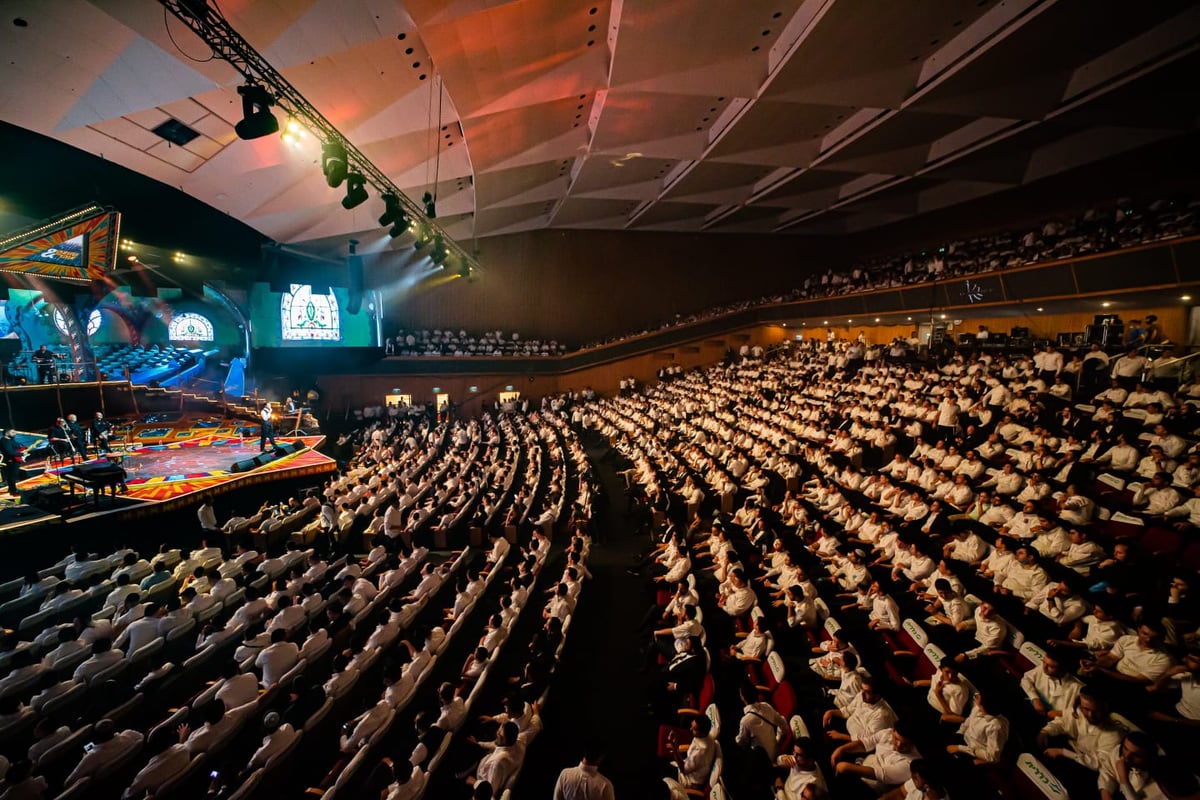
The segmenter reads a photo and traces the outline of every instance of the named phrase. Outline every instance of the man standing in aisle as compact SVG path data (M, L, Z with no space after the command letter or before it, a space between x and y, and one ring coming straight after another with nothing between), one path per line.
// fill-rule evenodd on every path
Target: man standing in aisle
M265 452L266 442L270 441L272 448L278 447L273 434L273 412L272 403L268 401L260 412L262 422L260 430L260 452Z
M593 746L585 748L582 760L578 766L563 769L556 782L553 794L553 800L614 800L614 791L611 781L597 771L602 758Z

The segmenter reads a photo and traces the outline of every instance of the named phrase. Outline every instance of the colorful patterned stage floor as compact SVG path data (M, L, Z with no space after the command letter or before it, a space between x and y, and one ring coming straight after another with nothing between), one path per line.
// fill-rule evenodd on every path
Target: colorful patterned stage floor
M236 461L252 458L259 454L257 438L243 440L219 435L205 435L190 439L140 447L123 454L123 465L127 472L128 499L154 504L194 502L198 494L215 494L248 484L329 472L336 468L336 461L316 451L325 436L276 437L279 443L298 441L304 444L306 449L278 458L247 472L231 472L231 466ZM19 484L21 490L60 482L59 474L71 468L53 469Z

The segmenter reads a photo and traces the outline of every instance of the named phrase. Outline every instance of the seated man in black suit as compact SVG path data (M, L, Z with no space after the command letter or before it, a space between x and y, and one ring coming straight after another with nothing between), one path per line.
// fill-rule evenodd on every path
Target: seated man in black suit
M657 715L666 716L675 712L690 696L699 692L707 672L707 663L699 637L690 637L684 641L683 648L663 669L656 682L653 705Z

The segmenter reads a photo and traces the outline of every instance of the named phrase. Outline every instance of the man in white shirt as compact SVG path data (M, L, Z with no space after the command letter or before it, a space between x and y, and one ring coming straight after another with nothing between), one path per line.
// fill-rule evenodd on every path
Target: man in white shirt
M822 724L828 738L842 741L861 740L873 733L891 727L896 720L895 712L878 691L875 679L866 675L861 682L862 688L859 696L849 703L844 709L828 709L822 717ZM847 732L843 733L831 729L835 719L845 719Z
M1136 633L1120 637L1109 650L1097 653L1094 664L1085 664L1082 670L1086 675L1097 672L1124 683L1143 684L1153 684L1169 671L1174 663L1174 659L1162 646L1162 627L1156 620L1146 619L1141 622Z
M247 767L247 771L266 766L270 760L279 754L287 750L296 739L298 735L291 724L283 722L279 713L271 710L263 717L263 729L265 734L261 745L252 756Z
M295 643L288 641L288 633L286 629L278 628L270 632L270 638L271 644L262 650L255 660L255 666L261 671L263 687L269 687L277 683L281 677L299 661L299 648Z
M185 745L177 740L177 731L161 726L152 731L150 736L146 739L146 749L152 756L149 761L134 778L125 791L123 797L140 798L148 794L152 795L164 784L185 772L191 763L191 758Z
M1082 681L1066 669L1063 664L1065 656L1054 649L1046 651L1041 665L1033 667L1024 674L1020 683L1021 688L1038 714L1052 718L1059 716L1066 710L1073 707L1083 685Z
M517 723L511 721L502 724L497 731L494 745L479 762L474 778L468 776L467 783L472 785L486 780L496 791L503 791L509 784L524 759L525 746L520 740Z
M1125 385L1133 385L1140 377L1146 366L1147 360L1138 353L1137 349L1131 349L1124 355L1118 358L1112 363L1111 376Z
M760 749L772 763L776 757L781 738L787 729L787 722L771 704L761 699L754 700L752 690L744 686L740 693L744 704L743 715L739 723L739 730L735 742L742 747Z
M1007 624L997 614L994 606L989 601L984 601L976 608L974 616L975 638L979 645L955 657L959 663L1005 648L1008 632Z
M133 730L117 731L115 725L111 720L103 719L95 724L92 735L92 748L86 751L73 770L64 782L64 786L69 786L86 777L94 777L104 774L113 766L142 745L143 736L140 732Z
M165 617L165 608L157 603L147 603L145 609L145 613L141 618L133 621L123 630L114 643L114 648L125 649L126 655L131 655L146 645L151 643L160 638L159 625L161 618Z
M1110 769L1119 752L1121 734L1112 722L1107 703L1088 688L1081 689L1074 705L1065 710L1062 715L1049 721L1038 734L1037 743L1049 758L1066 758L1094 772ZM1050 747L1053 737L1065 737L1066 746Z
M673 731L668 734L668 748L678 770L680 782L687 788L698 789L708 785L713 762L719 750L719 745L711 733L711 721L705 716L700 716L693 719L691 723L692 740L685 753L679 746Z
M881 730L862 740L851 741L838 747L831 756L831 761L836 764L836 775L856 776L873 783L879 789L903 785L911 776L910 763L921 756L913 741L910 728L904 720L897 720L892 728ZM868 754L861 764L850 760L863 753Z

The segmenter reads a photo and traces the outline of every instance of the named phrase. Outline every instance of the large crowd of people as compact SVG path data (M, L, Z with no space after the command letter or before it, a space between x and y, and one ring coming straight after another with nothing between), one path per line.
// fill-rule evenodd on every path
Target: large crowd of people
M405 330L400 328L394 335L385 339L384 347L385 355L411 357L439 356L536 357L561 355L567 353L567 348L555 340L523 339L518 332L489 331L479 334L469 334L464 330L457 331L434 329Z
M234 511L223 521L208 502L198 508L200 546L145 555L125 548L103 557L80 550L1 589L0 693L0 793L7 798L118 796L244 797L262 787L302 789L307 782L330 795L367 790L395 798L430 796L499 797L520 769L525 744L540 729L536 703L544 700L587 569L593 485L587 460L566 419L551 410L440 424L414 419L375 421L351 435L351 455L335 477L294 500L265 504L251 518ZM471 709L486 684L503 708ZM503 675L500 652L519 653L522 668ZM562 559L562 576L547 587L545 564ZM554 530L569 534L564 548L551 552ZM434 776L443 759L455 767Z
M890 255L842 269L827 268L822 272L811 272L793 290L718 305L690 314L679 314L652 327L592 341L582 349L601 346L682 325L689 324L759 306L891 288L1122 249L1196 234L1196 212L1198 203L1176 198L1141 204L1123 198L1106 207L1091 208L1075 218L1047 220L1030 229L1000 232L975 238L932 244L926 249Z
M1061 354L1000 358L984 353L923 362L842 341L798 344L777 354L704 369L579 409L580 421L608 437L629 463L626 476L654 545L631 570L645 578L650 601L642 628L648 667L658 676L651 707L663 726L659 746L671 798L724 785L734 797L967 797L990 785L1023 796L1043 796L1039 783L1078 797L1193 797L1199 789L1190 758L1200 741L1195 682L1200 663L1200 500L1200 448L1195 437L1196 384L1142 383L1146 363L1106 362L1101 385L1073 385L1076 395L1051 392L1065 364Z

